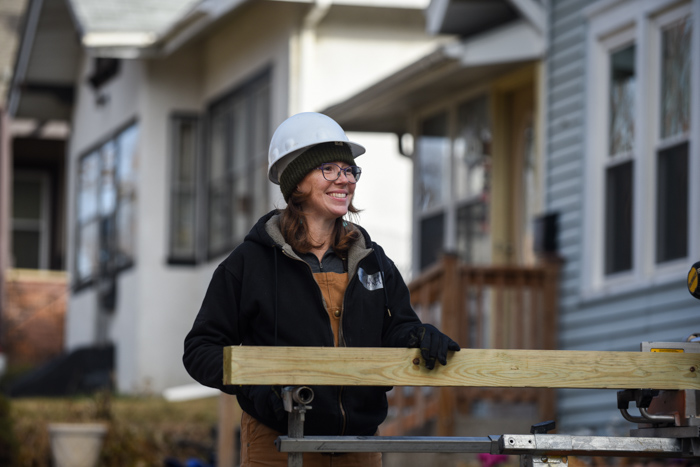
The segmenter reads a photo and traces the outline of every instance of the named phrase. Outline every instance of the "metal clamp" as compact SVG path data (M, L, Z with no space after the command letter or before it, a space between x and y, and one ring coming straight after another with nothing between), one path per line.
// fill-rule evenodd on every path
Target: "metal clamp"
M314 393L312 389L306 386L287 386L282 389L282 397L285 411L292 413L294 409L294 403L299 404L300 409L306 410L312 408L308 405L312 402L314 397Z
M304 429L305 413L312 408L309 404L314 400L314 392L310 387L304 386L287 386L282 389L282 398L285 410L289 412L288 421L288 437L291 439L300 439L304 437ZM288 453L288 467L303 467L303 452ZM279 449L278 440L275 443Z

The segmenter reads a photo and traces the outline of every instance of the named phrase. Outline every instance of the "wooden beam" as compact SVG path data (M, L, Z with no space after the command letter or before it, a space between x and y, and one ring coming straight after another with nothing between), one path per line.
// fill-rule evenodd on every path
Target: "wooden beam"
M463 349L459 352L451 352L447 366L438 365L434 371L426 370L422 363L418 365L420 354L417 349L391 348L347 348L235 346L224 348L224 384L243 385L340 385L470 387L530 387L608 389L700 389L700 353L675 353L531 350Z

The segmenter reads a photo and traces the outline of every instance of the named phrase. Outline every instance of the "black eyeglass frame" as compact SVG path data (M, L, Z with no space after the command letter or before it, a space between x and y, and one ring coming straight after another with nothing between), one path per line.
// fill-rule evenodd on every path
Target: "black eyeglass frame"
M356 184L359 180L361 176L362 171L361 167L353 165L349 166L345 168L341 168L338 164L334 163L324 163L316 169L321 171L323 178L328 181L334 182L340 178L340 173L343 172L346 178L350 184ZM331 166L335 166L340 170L336 173L336 177L332 179L328 179L325 172L324 167ZM354 181L352 181L348 175L348 170L352 173Z

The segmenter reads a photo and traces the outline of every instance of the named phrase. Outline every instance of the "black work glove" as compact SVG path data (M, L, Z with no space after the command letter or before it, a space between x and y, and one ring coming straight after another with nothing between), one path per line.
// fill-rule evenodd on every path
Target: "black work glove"
M254 386L249 398L253 400L256 411L261 415L267 414L271 414L279 421L285 420L286 413L281 395L281 390L279 386Z
M436 360L443 365L447 365L447 351L460 351L460 346L454 341L430 324L422 324L414 327L410 332L407 347L412 348L420 348L422 357L425 361L425 365L428 370L432 370L435 366Z

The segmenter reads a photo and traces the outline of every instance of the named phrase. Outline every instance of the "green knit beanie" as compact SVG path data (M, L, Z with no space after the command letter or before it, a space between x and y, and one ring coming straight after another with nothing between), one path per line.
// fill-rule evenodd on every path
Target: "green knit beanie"
M286 203L297 186L309 172L324 163L333 162L343 162L351 165L355 164L350 147L342 143L329 142L331 143L322 143L314 146L299 155L285 168L280 177L280 188Z

